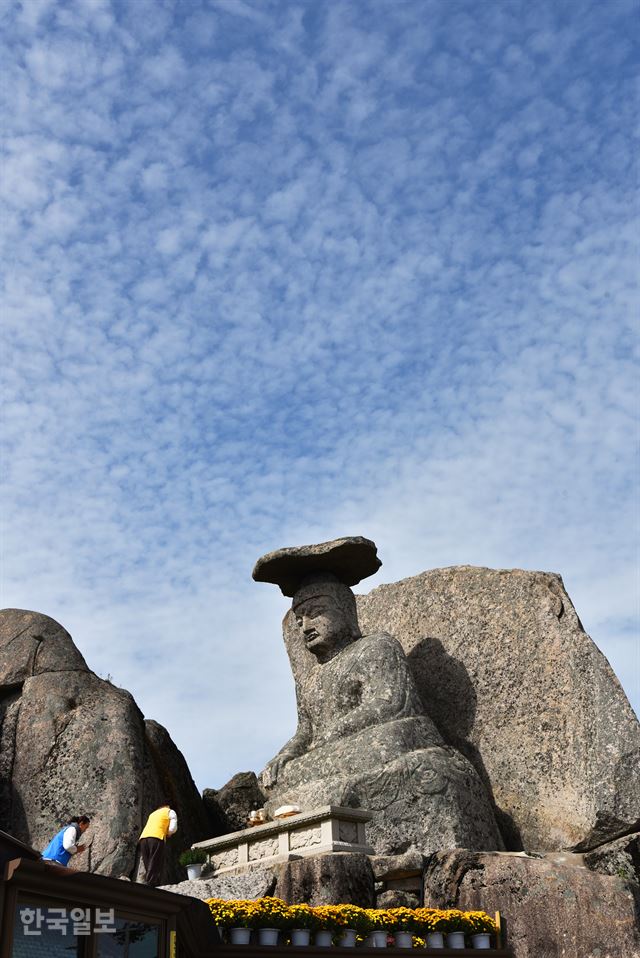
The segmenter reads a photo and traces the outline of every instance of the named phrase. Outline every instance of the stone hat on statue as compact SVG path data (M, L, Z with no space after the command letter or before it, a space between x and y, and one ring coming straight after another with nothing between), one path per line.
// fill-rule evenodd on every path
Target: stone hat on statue
M284 548L266 554L256 562L252 575L255 581L277 584L284 596L293 597L306 580L324 575L330 576L349 587L374 574L382 564L377 555L377 548L374 542L363 537L354 536L342 538L318 544Z

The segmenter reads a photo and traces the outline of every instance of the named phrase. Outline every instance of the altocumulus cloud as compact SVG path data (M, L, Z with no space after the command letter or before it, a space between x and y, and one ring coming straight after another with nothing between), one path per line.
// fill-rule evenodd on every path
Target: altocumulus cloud
M278 627L286 605L276 590L250 582L251 564L267 549L354 533L375 537L385 564L373 584L453 563L561 571L586 627L614 665L636 709L640 706L635 600L637 513L636 227L633 189L632 2L374 2L301 4L284 0L152 0L25 0L1 5L5 154L2 170L4 293L2 320L3 605L38 609L59 619L72 633L94 669L132 690L145 713L169 726L201 786L219 786L236 770L261 767L294 730L295 699Z

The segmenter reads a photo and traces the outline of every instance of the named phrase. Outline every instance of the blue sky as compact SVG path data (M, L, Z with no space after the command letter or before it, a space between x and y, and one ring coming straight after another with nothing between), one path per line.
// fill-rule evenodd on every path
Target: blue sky
M273 548L358 533L375 539L384 565L360 590L438 566L465 564L559 571L586 628L614 666L636 710L640 709L638 606L637 297L638 236L633 131L637 118L632 40L637 31L637 3L623 1L379 0L372 2L249 0L6 0L0 5L6 154L2 167L4 293L2 315L2 605L45 611L67 627L93 668L131 690L146 715L165 724L185 754L199 787L219 787L236 771L261 768L292 733L295 721L293 686L279 631L286 603L275 588L251 582L255 558Z

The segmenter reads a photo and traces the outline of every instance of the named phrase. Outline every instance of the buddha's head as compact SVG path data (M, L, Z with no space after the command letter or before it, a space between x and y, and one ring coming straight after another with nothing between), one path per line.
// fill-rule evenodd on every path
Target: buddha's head
M306 648L316 656L319 662L324 663L344 649L361 635L358 624L355 598L350 588L339 581L336 576L328 573L306 576L293 597L292 608L298 626L302 634Z

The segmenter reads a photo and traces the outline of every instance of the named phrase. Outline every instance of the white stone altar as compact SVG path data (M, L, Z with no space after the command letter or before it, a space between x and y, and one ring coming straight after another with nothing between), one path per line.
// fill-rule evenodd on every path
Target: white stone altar
M192 848L200 848L205 850L215 875L245 870L255 865L269 865L317 854L335 852L374 854L374 849L366 843L365 825L373 816L371 812L361 809L326 805L315 810L300 813L194 844Z

